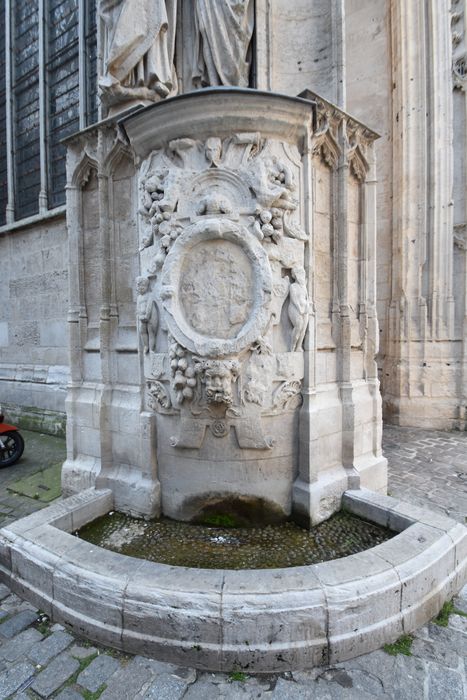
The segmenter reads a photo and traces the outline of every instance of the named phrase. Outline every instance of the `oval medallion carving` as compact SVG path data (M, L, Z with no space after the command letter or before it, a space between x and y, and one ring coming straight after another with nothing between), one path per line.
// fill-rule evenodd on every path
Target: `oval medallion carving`
M181 308L188 324L198 333L207 337L226 339L235 338L250 317L253 306L254 294L253 273L251 264L247 256L240 246L225 240L198 242L184 258L181 269L179 296Z
M160 291L169 329L174 338L184 347L197 354L207 357L223 356L236 353L260 338L268 322L272 285L270 264L263 247L248 230L227 220L207 219L189 226L172 246L163 266Z

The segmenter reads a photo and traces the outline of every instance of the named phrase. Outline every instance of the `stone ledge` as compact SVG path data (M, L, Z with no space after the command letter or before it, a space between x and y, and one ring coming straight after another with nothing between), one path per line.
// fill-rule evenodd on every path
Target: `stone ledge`
M89 489L18 521L0 531L0 580L59 621L71 625L77 633L120 649L206 670L225 671L239 668L258 673L278 672L343 661L394 641L436 615L443 603L461 587L467 575L467 528L451 520L368 491L347 491L344 497L345 508L375 522L397 522L403 531L394 538L360 554L306 567L253 571L218 571L168 566L136 559L105 550L73 537L70 532L114 507L111 491Z

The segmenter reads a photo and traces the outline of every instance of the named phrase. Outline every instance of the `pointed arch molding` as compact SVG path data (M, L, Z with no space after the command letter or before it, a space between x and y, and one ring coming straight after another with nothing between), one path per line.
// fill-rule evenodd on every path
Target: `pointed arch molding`
M319 157L332 169L336 169L341 150L337 142L334 138L329 129L320 133L317 132L314 136L312 143L312 154Z
M123 143L118 137L104 160L102 170L104 175L109 177L113 175L123 160L125 159L129 161L134 165L134 156L127 144Z
M350 149L347 156L350 170L359 182L364 182L367 176L369 165L367 160L360 146L358 144Z
M86 152L85 152L81 160L75 169L71 181L71 185L79 189L83 189L90 179L91 173L93 170L98 173L98 162Z

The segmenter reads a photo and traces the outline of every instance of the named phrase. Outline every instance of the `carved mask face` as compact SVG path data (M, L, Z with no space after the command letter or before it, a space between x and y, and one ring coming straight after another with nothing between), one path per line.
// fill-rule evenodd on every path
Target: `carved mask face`
M221 151L221 143L220 139L216 138L211 138L206 141L205 152L206 158L210 164L214 164L217 165L220 159Z
M209 403L218 403L231 404L233 400L232 391L232 381L233 379L231 371L226 368L218 367L206 369L205 373L206 393L206 398Z
M149 282L145 277L141 278L141 277L137 279L136 284L136 290L139 295L141 295L145 294L148 290L149 286Z

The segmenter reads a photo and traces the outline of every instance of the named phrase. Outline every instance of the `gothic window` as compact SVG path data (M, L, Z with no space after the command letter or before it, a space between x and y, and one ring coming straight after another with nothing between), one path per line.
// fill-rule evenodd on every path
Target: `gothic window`
M1 0L0 5L0 226L4 225L6 220L6 209L8 197L7 182L7 150L6 127L6 84L5 61L5 15L4 0Z
M0 226L54 209L65 203L65 147L62 142L65 137L97 120L96 37L96 15L95 0L0 0Z

